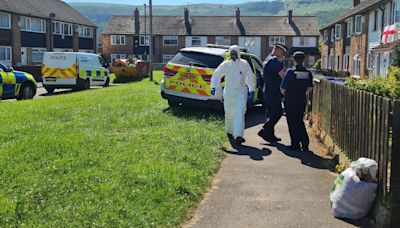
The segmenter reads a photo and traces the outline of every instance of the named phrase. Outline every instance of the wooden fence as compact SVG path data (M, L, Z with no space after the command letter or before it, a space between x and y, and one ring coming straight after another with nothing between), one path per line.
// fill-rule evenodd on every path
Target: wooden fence
M334 142L347 156L350 160L356 160L361 157L366 157L376 160L379 166L379 181L378 196L381 201L391 212L391 226L400 226L400 115L400 101L396 101L382 97L363 91L358 90L326 80L322 80L314 84L315 86L312 97L312 112L313 116L320 120L321 127L326 133L330 135Z

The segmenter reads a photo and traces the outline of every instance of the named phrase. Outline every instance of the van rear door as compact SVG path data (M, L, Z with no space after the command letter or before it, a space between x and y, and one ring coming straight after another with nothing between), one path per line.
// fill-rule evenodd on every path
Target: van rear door
M68 79L75 78L77 74L77 68L78 68L76 60L76 55L73 53L52 52L48 52L44 54L42 68L42 77L45 79ZM48 80L43 80L46 81Z

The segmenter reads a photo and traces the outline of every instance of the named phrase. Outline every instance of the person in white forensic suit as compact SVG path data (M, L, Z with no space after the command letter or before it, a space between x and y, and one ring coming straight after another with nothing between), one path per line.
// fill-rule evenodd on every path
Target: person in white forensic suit
M221 63L212 76L210 85L211 95L215 95L216 88L220 87L221 78L225 76L225 85L223 93L225 116L225 125L227 134L229 138L234 140L234 143L239 146L246 141L243 136L245 125L245 115L248 102L252 102L255 94L254 92L256 84L255 78L250 66L246 60L241 59L240 52L240 48L236 45L234 45L229 48L230 59Z

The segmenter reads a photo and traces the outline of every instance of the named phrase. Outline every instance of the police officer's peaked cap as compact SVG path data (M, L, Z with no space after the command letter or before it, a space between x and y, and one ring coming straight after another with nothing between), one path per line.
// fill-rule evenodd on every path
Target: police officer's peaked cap
M305 57L305 53L301 51L297 51L293 53L293 57Z
M277 44L273 45L277 48L279 48L285 52L287 52L288 48L284 45L279 43L275 43Z

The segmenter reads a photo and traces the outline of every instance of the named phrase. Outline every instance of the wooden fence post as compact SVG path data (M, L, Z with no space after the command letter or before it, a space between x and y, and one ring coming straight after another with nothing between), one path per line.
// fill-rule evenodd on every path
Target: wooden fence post
M400 167L400 101L393 101L392 137L392 145L391 168L391 226L396 227L400 226Z

